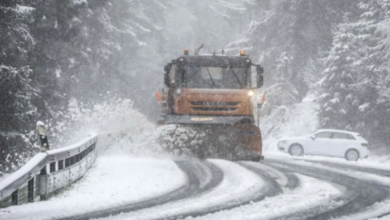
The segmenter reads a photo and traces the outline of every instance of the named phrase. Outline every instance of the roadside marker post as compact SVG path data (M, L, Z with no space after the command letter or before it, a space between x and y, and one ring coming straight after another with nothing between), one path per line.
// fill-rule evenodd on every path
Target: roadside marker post
M38 121L37 124L37 130L38 134L41 144L41 148L42 152L45 152L49 150L50 149L48 141L46 128L44 123L40 121ZM46 166L42 168L39 175L41 188L42 188L43 183L42 182L46 179L47 175L47 170ZM47 196L45 195L41 195L40 198L42 201L47 200Z

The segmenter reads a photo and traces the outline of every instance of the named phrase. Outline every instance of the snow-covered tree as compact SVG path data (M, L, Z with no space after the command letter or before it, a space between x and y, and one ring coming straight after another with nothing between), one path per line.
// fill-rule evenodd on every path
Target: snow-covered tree
M10 0L0 2L0 102L0 172L10 172L19 165L21 161L32 155L34 148L31 148L32 143L30 139L32 136L31 132L35 126L35 119L39 117L42 113L42 109L37 108L40 91L38 87L34 84L31 67L28 65L29 59L29 54L34 47L36 42L31 33L30 26L33 21L33 16L34 8L23 5L23 1Z
M321 66L318 58L331 47L332 37L331 28L336 24L341 21L342 15L345 10L352 10L355 1L347 0L338 1L306 0L286 0L276 1L264 0L250 1L245 1L252 20L249 26L249 41L253 48L251 52L255 57L259 57L259 62L264 66L266 71L270 75L267 79L268 85L272 86L274 82L278 82L282 79L287 81L292 85L291 90L287 87L282 89L285 93L292 95L297 91L296 98L298 102L309 90L313 85L308 84L312 80L304 78L313 74L313 68ZM305 70L310 70L312 74L307 74Z
M389 102L382 92L387 90L383 87L384 80L388 75L388 61L384 58L389 46L384 41L386 34L379 28L384 20L388 20L387 12L389 7L389 2L386 0L381 1L367 0L359 3L360 12L360 16L358 20L354 21L349 20L347 14L345 17L345 22L339 25L336 31L331 52L326 60L326 68L324 72L325 76L322 82L323 94L320 100L321 107L320 114L322 126L359 131L375 143L382 143L389 141L386 134L389 130L387 125L390 121L389 106Z
M29 139L34 139L33 135L34 135L33 131L35 127L36 120L41 115L36 106L36 105L39 100L40 91L33 87L31 76L32 70L28 67L15 68L2 65L0 65L0 104L1 102L0 112L0 172L9 172L18 167L20 162L29 157L32 156L32 153L37 151L37 149L32 148L33 142Z
M30 31L30 25L33 21L33 17L32 15L34 8L22 5L23 1L13 0L0 1L0 19L1 23L0 30L0 64L12 66L16 67L25 65L29 58L28 55L29 51L33 48L36 42Z

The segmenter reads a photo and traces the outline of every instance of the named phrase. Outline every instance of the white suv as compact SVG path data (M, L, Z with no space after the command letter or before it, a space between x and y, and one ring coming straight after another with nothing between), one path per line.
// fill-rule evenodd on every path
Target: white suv
M368 157L369 153L368 146L368 142L359 134L354 132L338 130L322 129L324 130L319 130L313 134L301 137L285 138L281 139L278 143L278 149L285 152L289 153L294 156L300 156L305 154L310 155L317 155L339 157L343 157L347 160L355 161L360 158L364 158Z

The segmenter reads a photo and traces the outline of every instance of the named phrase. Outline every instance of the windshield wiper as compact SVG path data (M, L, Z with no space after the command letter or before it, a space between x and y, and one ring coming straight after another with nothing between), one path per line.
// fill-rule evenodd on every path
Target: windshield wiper
M214 87L216 87L215 83L208 68L206 65L205 69L206 68L212 82Z
M242 88L242 84L238 78L232 67L230 65L230 69L234 75L236 79L240 86L240 88Z

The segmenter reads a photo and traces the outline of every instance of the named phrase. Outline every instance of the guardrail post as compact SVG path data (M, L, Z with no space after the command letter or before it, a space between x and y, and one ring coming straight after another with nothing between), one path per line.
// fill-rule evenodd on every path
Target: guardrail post
M14 205L18 205L18 190L17 190L13 192L11 196L11 204Z
M42 168L39 175L39 182L40 200L46 200L47 198L47 170L46 166ZM49 145L48 141L47 136L45 125L43 122L39 121L37 123L37 129L39 137L41 144L41 149L44 153L45 152L49 150Z
M34 202L34 179L36 178L32 178L32 179L28 181L28 202Z
M43 201L47 200L47 190L48 178L46 166L40 171L39 178L39 188L40 200Z

